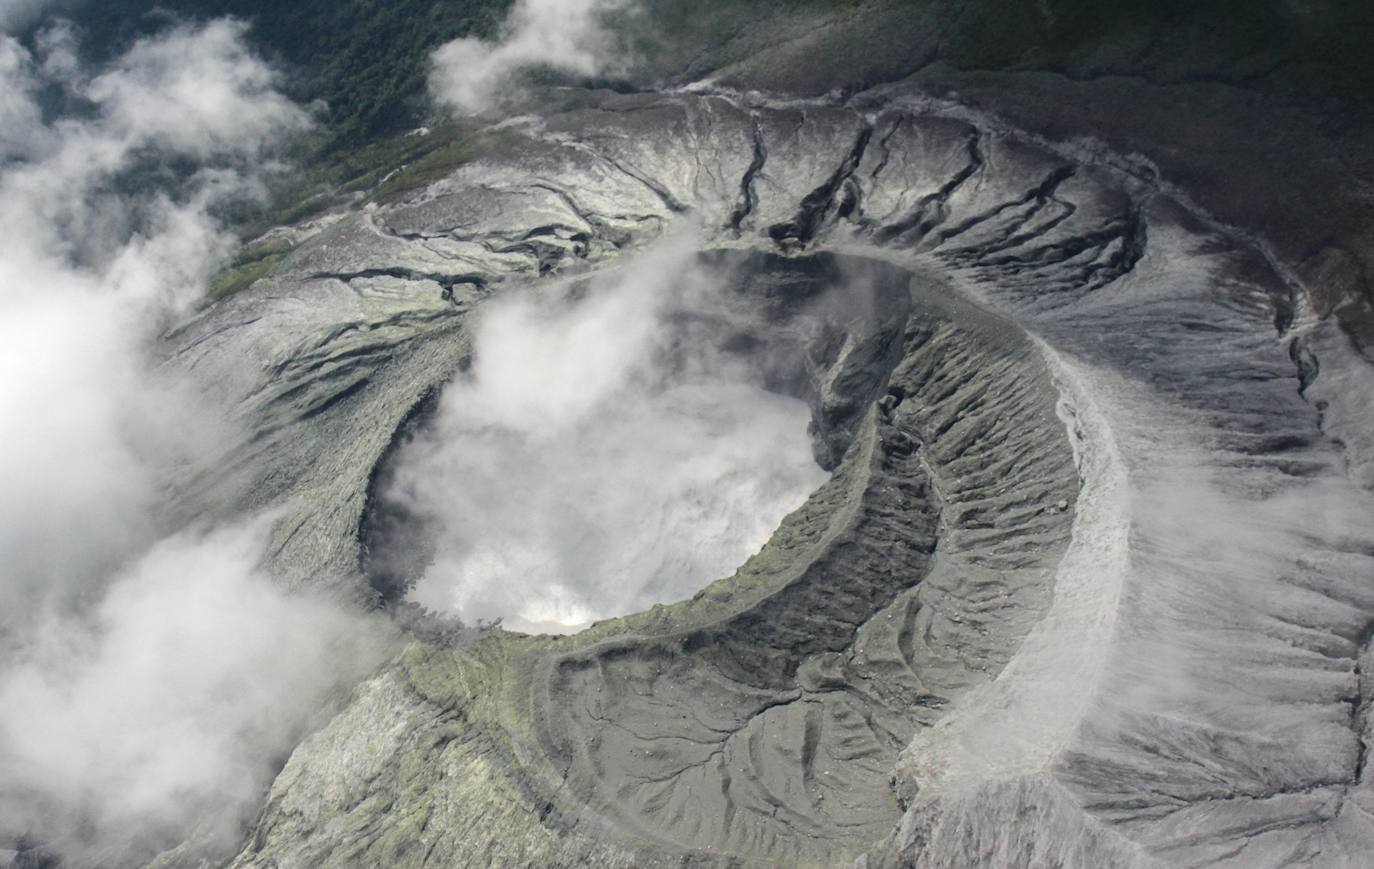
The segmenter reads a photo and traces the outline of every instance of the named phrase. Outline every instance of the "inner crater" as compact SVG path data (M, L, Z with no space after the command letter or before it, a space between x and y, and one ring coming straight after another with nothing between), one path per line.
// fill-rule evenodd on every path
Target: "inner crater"
M413 412L379 465L362 531L362 566L373 587L385 601L407 601L475 623L495 621L520 632L571 633L596 621L687 598L756 554L784 519L824 483L843 456L870 406L884 395L911 305L908 272L883 263L828 254L794 257L740 250L699 251L684 238L659 244L615 270L497 299L485 305L470 328L471 355Z

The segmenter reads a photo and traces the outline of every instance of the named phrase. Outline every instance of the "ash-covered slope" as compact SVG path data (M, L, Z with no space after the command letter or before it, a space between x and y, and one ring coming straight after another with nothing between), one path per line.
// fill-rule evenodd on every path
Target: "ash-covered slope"
M502 128L485 154L414 196L302 230L276 275L217 307L178 336L174 364L238 390L257 434L203 491L216 509L283 508L273 557L293 577L351 576L339 592L367 599L358 541L372 472L410 409L448 378L468 351L464 316L490 296L627 256L681 222L705 227L704 247L741 259L740 300L784 326L805 315L842 340L803 346L793 388L812 402L819 455L837 463L835 475L740 572L687 601L555 639L490 632L469 647L419 641L292 755L236 865L781 865L1044 866L1357 865L1371 844L1363 770L1370 688L1362 673L1374 611L1368 412L1369 369L1333 323L1312 316L1312 287L1244 235L1216 222L1138 159L1046 142L958 105L894 86L841 101L772 103L725 93L599 94L588 108ZM819 283L842 285L827 311L795 305Z

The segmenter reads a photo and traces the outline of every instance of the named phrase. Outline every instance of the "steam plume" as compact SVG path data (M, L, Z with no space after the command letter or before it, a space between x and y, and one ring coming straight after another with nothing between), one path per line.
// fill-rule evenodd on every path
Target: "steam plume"
M456 612L466 619L504 617L506 625L520 629L566 631L597 619L687 597L706 583L727 574L765 543L784 515L798 507L827 476L813 461L805 403L759 389L749 365L682 331L682 322L715 306L723 277L695 265L693 239L682 235L643 256L608 281L544 298L518 297L490 310L478 330L472 373L445 393L433 427L408 448L391 494L439 530L433 562L414 589L413 598L431 608Z
M613 40L603 24L606 13L625 8L632 0L516 0L499 41L493 43L470 37L453 40L435 51L431 88L440 103L466 115L483 112L498 102L501 90L511 87L511 76L522 68L538 66L589 76L603 72L614 66Z

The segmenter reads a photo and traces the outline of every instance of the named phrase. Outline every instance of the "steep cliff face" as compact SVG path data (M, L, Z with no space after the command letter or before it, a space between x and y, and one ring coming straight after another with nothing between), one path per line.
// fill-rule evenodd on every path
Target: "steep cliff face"
M289 759L236 865L845 865L1356 865L1369 840L1363 778L1374 535L1369 529L1368 368L1332 320L1318 319L1309 300L1321 290L1251 237L1214 219L1141 160L1079 143L1057 144L962 105L898 84L844 98L777 102L720 91L590 95L579 109L505 127L487 150L445 178L398 200L293 231L295 248L263 282L217 306L176 338L172 364L237 390L253 436L199 492L203 503L228 511L271 505L282 510L273 559L302 584L344 576L337 593L365 601L377 595L359 565L370 478L412 409L448 379L470 351L468 315L494 296L615 264L682 222L703 226L706 255L740 262L738 298L786 335L816 285L837 285L808 343L786 388L811 401L818 454L836 473L737 574L686 600L560 638L505 634L417 641Z

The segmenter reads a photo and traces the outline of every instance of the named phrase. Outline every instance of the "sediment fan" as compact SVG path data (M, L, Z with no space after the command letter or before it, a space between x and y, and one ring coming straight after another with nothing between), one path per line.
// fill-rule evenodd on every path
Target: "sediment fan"
M848 269L865 274L866 302L825 314L844 340L801 352L793 390L812 401L819 456L830 455L836 473L739 573L682 602L557 638L489 632L473 643L416 642L290 757L236 866L542 865L1191 866L1359 865L1374 846L1374 796L1363 779L1374 564L1368 388L1330 323L1310 319L1299 289L1261 246L1210 220L1136 161L1051 147L962 109L887 87L848 104L751 102L725 92L601 96L596 107L502 129L484 155L410 198L298 231L300 246L276 275L218 306L177 338L172 363L237 390L258 432L205 492L209 503L283 509L273 557L287 576L351 576L339 593L365 600L374 594L359 563L370 478L409 411L450 377L468 351L465 319L487 299L563 272L608 266L684 221L705 226L708 255L737 261L741 295L787 321L790 303Z

